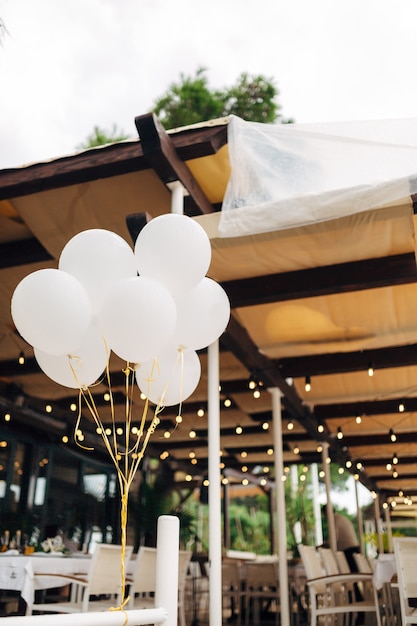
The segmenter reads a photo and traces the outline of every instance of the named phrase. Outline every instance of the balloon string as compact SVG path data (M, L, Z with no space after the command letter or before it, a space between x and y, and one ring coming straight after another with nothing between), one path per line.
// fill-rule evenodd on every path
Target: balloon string
M129 489L126 484L127 489L123 490L121 496L121 543L122 547L121 560L121 601L123 605L125 598L125 591L126 587L125 578L125 561L126 553L127 531L127 521L128 501Z
M77 445L87 450L94 449L81 444L80 437L82 413L83 400L93 420L116 470L121 496L120 522L121 526L121 544L122 548L120 569L121 579L121 605L110 610L119 610L123 612L129 598L125 598L126 590L126 579L125 564L127 540L128 502L130 488L136 473L143 458L151 437L160 423L159 415L164 409L164 399L172 377L168 381L165 386L159 402L154 409L152 418L147 428L149 408L149 397L156 373L161 371L157 357L153 362L147 383L147 392L136 435L135 441L132 441L133 405L133 392L135 388L135 368L128 361L123 371L125 378L124 433L124 447L120 447L118 441L116 413L114 396L111 381L108 347L105 343L108 357L104 377L108 386L111 428L109 433L105 428L93 395L88 387L81 387L72 360L78 358L69 356L69 362L75 380L79 388L79 400L78 413L74 431L74 439ZM180 366L180 392L179 415L181 415L184 378L184 352L181 347L178 352L172 372L173 374L176 367ZM180 423L178 419L176 426Z
M106 429L100 415L99 410L90 389L80 385L72 360L77 357L69 357L69 363L75 380L79 389L78 413L74 431L74 440L77 445L86 450L91 450L95 449L83 445L80 439L83 401L93 420L116 470L121 496L120 523L121 527L121 603L119 607L110 609L123 611L129 599L125 598L126 590L125 560L126 555L128 509L128 500L130 488L136 473L144 456L149 441L160 422L159 413L164 409L160 403L155 407L153 415L147 428L149 405L148 396L145 400L134 443L131 441L132 433L133 393L135 386L134 369L128 361L123 371L125 378L124 441L124 450L120 446L117 439L117 425L115 405L108 358L104 377L109 390L109 399L111 426L110 433ZM155 359L148 385L150 385L157 362ZM107 353L109 358L109 352L106 345Z

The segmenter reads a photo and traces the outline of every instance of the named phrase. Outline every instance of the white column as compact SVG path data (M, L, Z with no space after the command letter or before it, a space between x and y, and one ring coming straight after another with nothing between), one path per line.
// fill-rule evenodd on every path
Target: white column
M382 533L380 513L379 500L377 493L374 498L374 507L375 517L377 536L378 548L379 554L383 554L384 552Z
M393 542L392 527L389 506L387 506L384 511L385 517L386 530L388 539L388 552L393 553Z
M171 191L171 213L180 214L184 214L184 193L185 191L183 185L178 181L173 182L168 185Z
M353 479L354 481L355 494L357 511L357 520L359 535L359 543L362 555L365 553L364 537L362 511L359 500L359 496L358 481Z
M283 453L282 425L281 406L281 398L282 394L278 388L274 388L267 390L271 393L272 399L273 427L275 462L275 485L276 507L276 523L278 542L279 568L280 599L281 607L281 626L290 626L290 614L289 599L288 576L287 551L286 520L285 492L282 478L284 474Z
M314 515L315 523L315 545L322 545L323 541L322 523L321 516L321 509L319 499L319 483L318 468L317 463L312 464L310 469L311 473L312 484L313 506Z
M219 345L218 340L208 347L208 466L209 486L208 490L209 508L209 563L210 567L209 586L209 622L214 625L222 623L222 571L221 567L222 559L221 507L221 483L220 460L220 419L219 368Z
M336 542L336 533L335 528L334 513L331 498L330 462L329 455L329 445L327 442L323 442L322 456L322 460L325 482L326 493L327 503L327 518L329 534L329 544L332 549L335 550L337 549Z

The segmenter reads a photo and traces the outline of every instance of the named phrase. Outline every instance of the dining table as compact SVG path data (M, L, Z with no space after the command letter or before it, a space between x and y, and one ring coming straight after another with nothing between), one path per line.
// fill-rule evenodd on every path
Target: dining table
M13 551L0 553L0 589L8 591L18 591L22 600L28 605L33 604L35 591L51 587L51 582L46 575L88 575L92 554L74 553L69 555L56 552L36 552L31 555L23 555ZM131 560L127 568L127 573L133 568L134 560ZM35 578L40 574L46 578Z
M380 610L381 622L389 626L397 624L397 617L400 611L399 602L397 576L397 565L394 553L380 553L376 560L373 575L373 583L375 588Z

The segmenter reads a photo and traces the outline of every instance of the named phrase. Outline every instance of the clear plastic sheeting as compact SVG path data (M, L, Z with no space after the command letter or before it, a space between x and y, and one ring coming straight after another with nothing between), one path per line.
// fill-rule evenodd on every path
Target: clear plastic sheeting
M274 125L246 122L235 116L231 116L228 128L228 143L231 168L231 174L223 202L219 226L219 237L235 237L303 226L410 201L410 196L417 192L417 119L315 125L279 124Z

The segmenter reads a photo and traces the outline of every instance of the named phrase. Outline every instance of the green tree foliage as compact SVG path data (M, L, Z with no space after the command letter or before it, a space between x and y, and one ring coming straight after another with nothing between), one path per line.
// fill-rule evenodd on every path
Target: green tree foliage
M95 126L92 133L88 136L84 142L80 143L77 147L77 149L87 149L99 146L122 141L129 139L129 136L127 135L114 124L112 129L108 130L100 128L99 126Z
M260 495L234 498L230 504L229 516L230 520L230 536L231 548L237 550L252 551L258 554L269 554L271 550L270 539L270 517L268 505L268 500L266 494L258 494Z
M251 122L273 123L280 117L279 113L280 107L276 99L278 95L278 91L273 82L261 75L250 76L248 73L242 73L235 84L223 93L224 107L224 114L227 115L233 114Z
M153 459L153 469L143 476L137 495L130 497L129 510L129 522L134 525L136 535L135 540L135 547L143 543L149 546L155 546L157 537L157 520L160 515L176 515L180 520L180 544L183 549L195 538L195 510L191 511L186 505L189 493L188 489L185 497L178 489L175 480L173 471L167 464L159 462Z
M261 75L251 75L245 72L241 73L234 85L224 89L212 89L209 84L206 69L198 68L194 76L180 75L179 81L171 84L167 91L155 101L153 111L166 129L177 128L230 115L235 115L247 121L266 123L292 123L292 119L284 119L280 113L281 107L278 101L279 92L273 80ZM78 145L76 149L87 149L111 143L123 141L130 138L114 124L112 129L108 130L95 126L92 133L83 142Z
M165 128L176 128L233 114L247 121L269 123L279 121L283 122L292 120L284 120L279 112L281 108L277 100L279 93L273 81L261 75L250 75L244 72L238 78L236 82L232 87L221 90L212 89L209 85L205 68L199 68L194 76L186 76L181 73L179 82L172 83L166 93L156 100L153 110Z
M296 546L297 542L294 532L296 523L301 524L301 529L302 539L304 543L310 543L314 542L314 533L315 523L314 516L311 484L309 480L300 480L301 475L304 473L302 467L297 466L297 479L294 485L291 475L286 479L284 489L285 489L287 545L295 554L297 550Z

